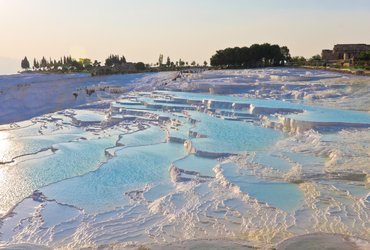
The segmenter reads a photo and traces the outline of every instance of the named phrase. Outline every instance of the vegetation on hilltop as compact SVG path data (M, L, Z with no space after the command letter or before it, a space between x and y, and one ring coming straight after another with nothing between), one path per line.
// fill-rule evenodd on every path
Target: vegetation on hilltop
M228 69L251 68L285 66L286 65L296 67L302 67L309 66L307 67L328 68L343 69L366 70L370 70L370 51L364 51L354 60L349 64L342 61L338 61L330 64L322 59L320 55L315 55L306 59L305 57L299 56L291 57L288 47L284 46L280 47L279 45L272 45L268 43L262 44L254 44L249 47L241 47L227 48L222 50L218 50L210 59L211 65L215 68Z
M34 59L32 69L33 71L46 72L44 71L51 72L87 72L93 68L100 66L100 62L95 61L93 62L87 58L80 58L78 61L70 56L63 56L57 60L49 58L51 59L47 60L44 56L41 60ZM27 70L31 70L30 64L26 56L21 62L22 69Z
M158 61L154 64L146 64L142 62L133 63L126 60L125 56L111 54L105 59L104 64L96 60L93 61L88 58L80 58L77 60L69 56L64 56L57 59L47 59L43 57L39 60L34 58L32 67L27 57L24 57L21 62L21 67L26 71L40 72L63 73L83 72L92 74L93 76L98 75L136 73L145 72L162 71L185 70L192 67L203 67L207 68L209 62L205 61L201 65L195 61L188 62L181 59L173 62L168 55L165 60L164 54L159 54ZM285 65L299 67L307 66L316 67L328 67L327 63L323 60L320 55L315 55L307 59L301 56L291 57L288 47L265 43L263 44L254 44L249 47L236 47L219 50L210 58L211 66L216 69L251 68L285 66ZM370 51L364 51L358 57L353 65L349 66L338 64L331 64L330 67L335 68L349 68L370 70Z
M184 68L195 67L199 67L199 64L194 61L190 64L180 59L174 63L168 56L165 65L163 62L163 56L161 53L157 63L153 64L146 64L142 62L132 63L134 62L126 62L126 57L112 54L105 59L104 65L100 62L96 60L93 61L88 58L81 58L77 60L69 56L64 56L57 60L50 58L48 61L44 56L39 60L35 58L33 61L32 69L26 56L21 62L22 69L26 71L36 72L57 73L69 73L80 72L91 73L93 76L98 75L117 74L134 73L146 72L161 71L180 70ZM206 60L202 65L207 66Z
M289 50L286 46L281 47L278 45L272 45L268 43L262 44L254 44L249 47L242 47L228 48L221 50L216 51L216 54L211 57L210 61L212 66L220 67L225 68L250 68L263 67L284 66L291 58Z
M340 61L329 63L322 59L320 55L315 55L308 59L301 57L295 56L297 57L292 57L289 63L290 66L302 67L303 66L317 67L324 68L345 69L362 70L370 70L370 51L363 51L365 52L361 52L357 59L353 60L352 64L351 65L347 65Z

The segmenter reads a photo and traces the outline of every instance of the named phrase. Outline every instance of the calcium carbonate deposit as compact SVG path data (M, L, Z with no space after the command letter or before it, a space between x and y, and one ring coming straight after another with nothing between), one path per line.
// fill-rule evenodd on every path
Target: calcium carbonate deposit
M68 75L25 74L0 77L0 246L34 248L128 248L168 246L190 240L201 240L222 240L242 243L254 247L275 247L288 238L315 233L343 234L360 247L367 248L370 235L370 78L319 71L282 68L278 69L213 71L186 73L171 72L93 77L84 74Z

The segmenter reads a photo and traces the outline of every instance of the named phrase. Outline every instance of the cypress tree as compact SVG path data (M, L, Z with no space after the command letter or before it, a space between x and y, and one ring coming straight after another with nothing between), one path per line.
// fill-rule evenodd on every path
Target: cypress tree
M171 63L170 57L168 55L166 62L166 66L169 67L170 67Z
M45 68L47 66L47 62L45 58L46 57L42 57L40 66L41 68Z
M26 56L21 62L21 65L22 69L29 69L30 68L30 64Z
M39 68L38 62L37 61L35 57L33 63L33 68L34 70Z

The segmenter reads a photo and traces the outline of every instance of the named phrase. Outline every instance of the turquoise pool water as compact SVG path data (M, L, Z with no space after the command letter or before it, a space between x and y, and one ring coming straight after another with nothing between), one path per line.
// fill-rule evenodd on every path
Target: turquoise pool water
M282 133L277 131L252 125L248 123L237 121L231 121L225 120L208 115L204 113L189 111L190 114L193 119L200 121L193 130L203 135L207 135L207 138L196 138L192 139L194 146L197 150L212 152L241 153L240 152L251 150L258 150L270 145L275 141L283 137Z
M200 175L209 176L214 176L214 172L213 169L219 162L215 159L204 158L193 155L191 155L183 159L179 160L174 163L175 166L184 170L191 171L195 171L200 173Z
M237 166L232 163L224 164L223 163L222 167L225 178L235 185L240 188L241 191L255 198L260 201L267 203L268 205L292 212L299 208L304 200L304 196L296 184L289 183L269 180L258 178L256 176L243 174L239 171Z
M85 174L98 168L106 159L104 149L115 145L115 140L118 138L110 137L104 139L96 140L54 144L54 147L58 149L55 153L49 152L44 155L37 156L30 160L19 163L13 166L4 166L0 168L0 184L2 188L0 190L0 202L1 212L5 212L21 200L32 193L35 190L55 182L61 181L72 177Z
M172 162L186 155L182 144L160 143L155 145L131 147L118 151L117 156L101 166L98 170L86 174L80 177L65 180L41 189L44 194L49 197L54 197L61 202L83 208L91 212L104 211L112 209L127 202L125 193L137 188L141 188L147 183L156 183L168 180L168 167ZM78 195L75 194L78 189Z
M370 123L370 113L303 104L304 100L258 99L232 96L168 91L126 92L113 96L101 90L101 101L91 105L79 106L80 110L69 109L18 123L0 125L0 245L20 243L46 245L52 248L127 247L137 248L143 244L181 242L190 239L241 239L251 246L275 248L275 244L288 237L313 232L346 233L368 240L369 197L368 176L370 135L368 128L358 128ZM166 78L160 78L161 74L122 77L118 76L104 77L121 87L120 78L134 82L142 76L142 85L137 89L145 89L147 83L161 90L179 82L182 87L214 83L252 83L263 93L255 97L271 96L280 90L283 97L288 90L279 89L285 84L271 78L290 75L289 71L268 69L255 71L251 76L245 71L226 72L221 78L213 79L217 74L201 74L202 79L193 78L171 81L173 72L166 72ZM295 120L323 123L334 129L321 131L314 126L303 126L302 130L288 130L285 117ZM200 103L203 99L248 104L260 109L254 112L246 104L241 111L229 104ZM312 85L302 81L289 86L298 91L310 89ZM324 83L314 90L328 88ZM313 79L327 80L316 74ZM94 77L94 83L105 84ZM349 123L346 127L338 123Z
M168 94L171 94L177 97L193 99L198 100L205 100L203 99L212 100L247 103L252 104L258 107L284 108L297 109L305 110L306 112L299 114L293 114L288 116L294 118L298 120L313 121L328 122L334 122L363 123L370 124L370 114L365 112L352 111L348 110L341 110L333 108L327 108L316 106L310 106L302 104L279 100L253 99L240 97L220 95L203 94L184 92L164 92Z

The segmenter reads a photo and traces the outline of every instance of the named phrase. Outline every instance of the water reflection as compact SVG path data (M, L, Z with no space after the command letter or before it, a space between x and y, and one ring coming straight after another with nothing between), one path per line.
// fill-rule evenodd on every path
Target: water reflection
M11 142L9 137L10 137L8 132L0 131L0 161L2 162L6 159L7 155L9 152L11 146Z

